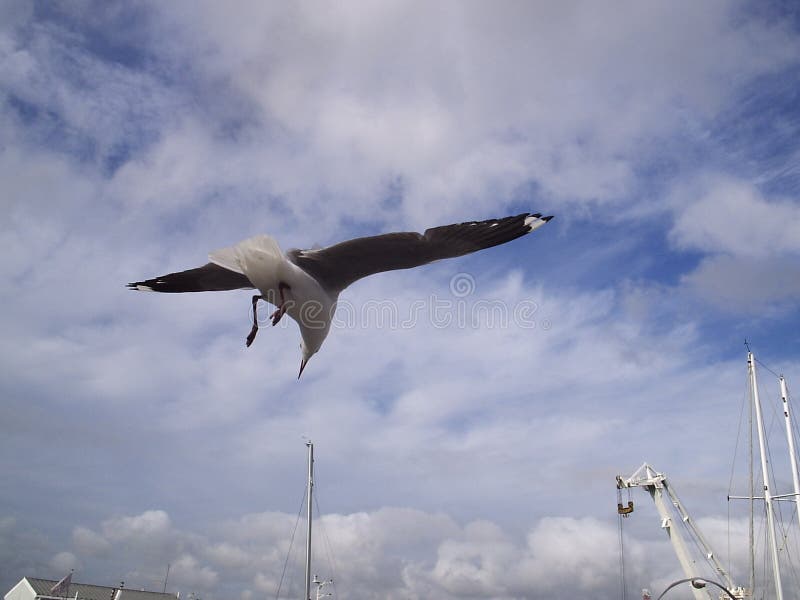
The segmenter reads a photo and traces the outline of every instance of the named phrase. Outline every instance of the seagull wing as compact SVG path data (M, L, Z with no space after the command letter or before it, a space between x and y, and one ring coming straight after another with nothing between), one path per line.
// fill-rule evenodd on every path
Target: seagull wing
M129 283L127 287L144 291L151 291L169 293L196 292L205 291L219 291L239 289L250 289L255 288L250 280L244 275L210 262L203 266L197 268L165 275L144 281Z
M539 214L524 213L504 218L461 223L431 228L421 234L414 232L401 232L354 239L322 249L312 250L291 250L287 254L290 260L317 280L327 290L337 293L359 279L380 272L417 267L438 260L461 256L508 242L525 235L548 221L553 217L543 217Z

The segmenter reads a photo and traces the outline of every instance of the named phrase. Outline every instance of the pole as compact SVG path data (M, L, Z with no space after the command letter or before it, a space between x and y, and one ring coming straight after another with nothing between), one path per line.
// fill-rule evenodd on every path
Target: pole
M305 574L306 580L304 600L311 600L311 557L312 547L311 543L312 527L312 505L313 483L313 444L310 440L306 442L308 449L308 481L307 485L308 489L307 498L307 530Z
M749 476L748 480L749 488L749 533L748 538L749 560L749 578L748 585L751 592L755 590L755 533L754 529L755 501L754 464L754 441L753 428L754 404L751 399L749 403L748 418L748 472ZM749 375L749 366L750 362L748 358L748 377Z
M754 355L748 351L748 366L752 388L752 398L755 407L761 464L764 495L768 525L768 535L770 540L776 600L783 600L783 598L774 521L774 512L769 482L769 477L766 452L763 419L758 391Z
M790 411L788 399L788 391L784 377L781 375L779 379L786 429L793 479L794 490L798 521L800 522L800 476L798 476L798 468L793 436Z

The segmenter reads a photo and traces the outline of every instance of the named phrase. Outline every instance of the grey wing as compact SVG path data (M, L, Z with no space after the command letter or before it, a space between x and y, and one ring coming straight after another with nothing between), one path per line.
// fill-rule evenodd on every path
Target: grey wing
M246 276L212 263L208 263L202 267L169 274L147 280L126 284L129 288L144 291L151 291L169 293L198 292L205 291L221 291L239 289L251 289L255 287Z
M422 234L411 232L392 233L355 239L318 250L292 250L287 254L290 260L318 280L324 288L337 293L359 279L379 272L411 268L442 259L453 258L505 243L522 236L553 218L543 217L537 213L523 213L519 215L504 218L461 223L428 229Z

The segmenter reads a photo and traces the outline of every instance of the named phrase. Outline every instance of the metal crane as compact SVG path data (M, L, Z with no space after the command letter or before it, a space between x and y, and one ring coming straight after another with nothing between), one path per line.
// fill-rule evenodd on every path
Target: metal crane
M673 514L667 503L671 503L680 519L686 526L702 550L705 557L712 565L717 576L721 578L727 588L738 598L745 598L745 588L734 587L731 577L717 557L680 500L664 474L658 472L646 462L629 477L617 476L617 490L642 486L649 492L661 519L661 525L668 535L676 555L687 578L694 579L703 578L690 554L680 529L673 520ZM692 588L695 600L709 600L711 596L709 590ZM624 516L633 512L633 503L629 502L627 507L623 507L621 500L618 504L618 512Z

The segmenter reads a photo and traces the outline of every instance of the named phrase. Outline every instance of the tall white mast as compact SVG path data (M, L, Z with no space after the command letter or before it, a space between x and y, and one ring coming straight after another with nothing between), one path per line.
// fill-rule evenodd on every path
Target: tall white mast
M772 495L770 489L763 421L758 390L754 356L752 352L748 352L748 366L750 382L752 389L752 399L755 407L762 473L763 487L768 525L768 534L771 548L776 600L783 600L781 580L775 531L775 520Z
M748 473L749 495L749 534L748 538L749 560L749 590L755 590L755 531L754 527L755 509L754 454L753 417L754 409L752 398L749 403L748 418Z
M307 533L306 550L305 581L306 583L304 600L311 600L311 557L312 547L311 543L312 535L312 505L313 483L313 443L309 439L306 443L308 450L308 462L307 503Z
M788 392L784 377L781 375L779 379L782 403L785 421L789 452L793 478L795 500L797 507L797 514L798 520L800 523L800 478L798 475L798 468L793 436L790 411L788 399Z

